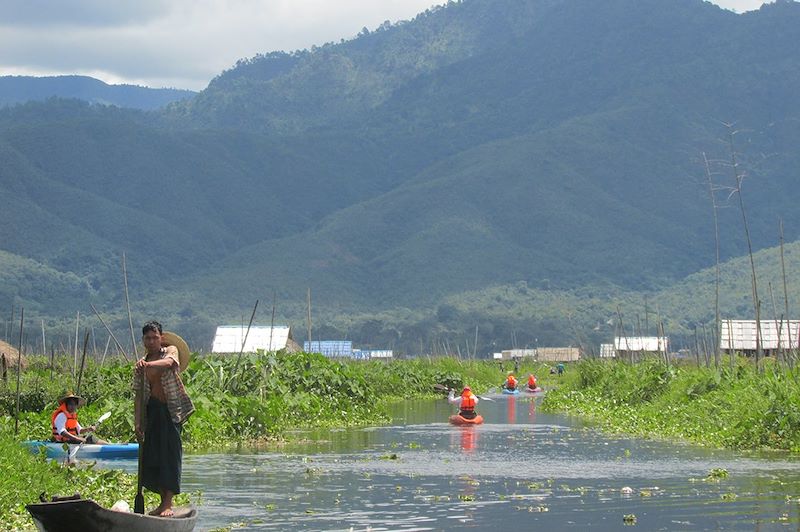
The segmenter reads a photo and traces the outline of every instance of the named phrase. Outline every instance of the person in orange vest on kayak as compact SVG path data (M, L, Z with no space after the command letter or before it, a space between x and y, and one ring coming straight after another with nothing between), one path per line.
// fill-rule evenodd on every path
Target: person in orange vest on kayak
M459 415L465 419L474 419L477 415L475 411L475 408L478 402L478 398L472 392L470 386L465 386L462 391L461 395L459 397L455 397L454 390L449 389L448 402L451 404L455 404L459 406Z
M527 385L529 389L533 390L537 388L537 381L535 375L531 374L529 374Z
M82 427L78 421L77 416L77 411L79 407L84 405L86 400L70 392L59 399L59 407L52 413L51 418L52 437L53 441L80 444L80 443L99 444L106 444L106 442L97 438L91 433L95 431L95 426ZM90 433L85 437L80 436L85 433Z
M512 391L516 390L518 382L518 381L514 376L512 372L509 372L506 380L503 385L504 388L509 390Z

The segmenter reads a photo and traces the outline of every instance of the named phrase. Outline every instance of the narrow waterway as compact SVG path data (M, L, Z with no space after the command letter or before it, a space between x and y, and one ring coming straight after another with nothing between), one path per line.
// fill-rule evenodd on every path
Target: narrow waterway
M397 406L391 426L303 433L307 443L288 446L278 451L231 454L189 455L184 458L183 489L202 493L199 503L201 531L224 526L249 530L503 530L620 529L630 524L644 530L799 530L800 460L779 453L761 454L713 450L682 444L606 436L569 418L540 414L534 398L496 395L478 405L486 423L475 427L453 427L446 422L453 409L444 400L408 402ZM728 477L713 481L706 477L715 469L727 471Z

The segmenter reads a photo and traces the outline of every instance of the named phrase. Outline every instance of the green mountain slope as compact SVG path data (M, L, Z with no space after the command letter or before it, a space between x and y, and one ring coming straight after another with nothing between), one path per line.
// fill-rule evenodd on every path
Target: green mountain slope
M510 317L506 327L485 323L477 311L448 312L449 299L522 283L529 290L554 290L591 301L604 290L654 293L713 263L712 212L701 155L708 154L717 191L724 258L740 256L746 249L736 202L725 122L733 124L734 153L746 177L743 192L755 249L773 246L780 216L790 242L800 236L799 190L794 186L800 155L800 61L793 49L800 36L800 4L783 1L740 16L699 0L501 0L464 0L348 41L290 54L272 53L242 62L213 81L205 92L156 114L55 100L0 111L0 190L11 215L1 229L0 247L24 267L74 275L89 288L83 296L48 303L49 296L4 287L15 303L55 309L101 301L107 310L119 309L119 256L126 251L138 313L154 308L201 334L211 334L213 322L237 321L254 299L267 300L274 289L284 303L283 319L301 319L307 287L334 334L354 330L351 337L409 344L426 331L473 329L477 320L504 339L519 323ZM529 323L531 336L539 330L564 333L563 321ZM597 326L594 316L582 315L580 326ZM388 319L408 327L401 336Z

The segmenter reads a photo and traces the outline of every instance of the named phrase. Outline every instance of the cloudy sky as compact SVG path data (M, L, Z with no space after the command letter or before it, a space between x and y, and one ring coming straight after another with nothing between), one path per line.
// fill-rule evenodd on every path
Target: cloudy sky
M130 83L155 87L170 87L200 90L216 75L240 59L275 50L295 50L355 36L363 27L373 29L383 22L405 20L441 1L433 0L0 0L0 75L37 75L80 74L93 76L109 83ZM722 7L740 12L759 8L763 0L714 0Z

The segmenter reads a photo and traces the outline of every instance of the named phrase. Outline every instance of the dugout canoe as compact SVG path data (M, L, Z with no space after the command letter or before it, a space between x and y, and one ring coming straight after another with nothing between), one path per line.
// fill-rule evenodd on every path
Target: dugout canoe
M191 532L195 527L198 512L192 506L176 508L174 517L160 517L115 511L103 508L92 499L77 499L29 504L25 507L31 515L39 532Z

